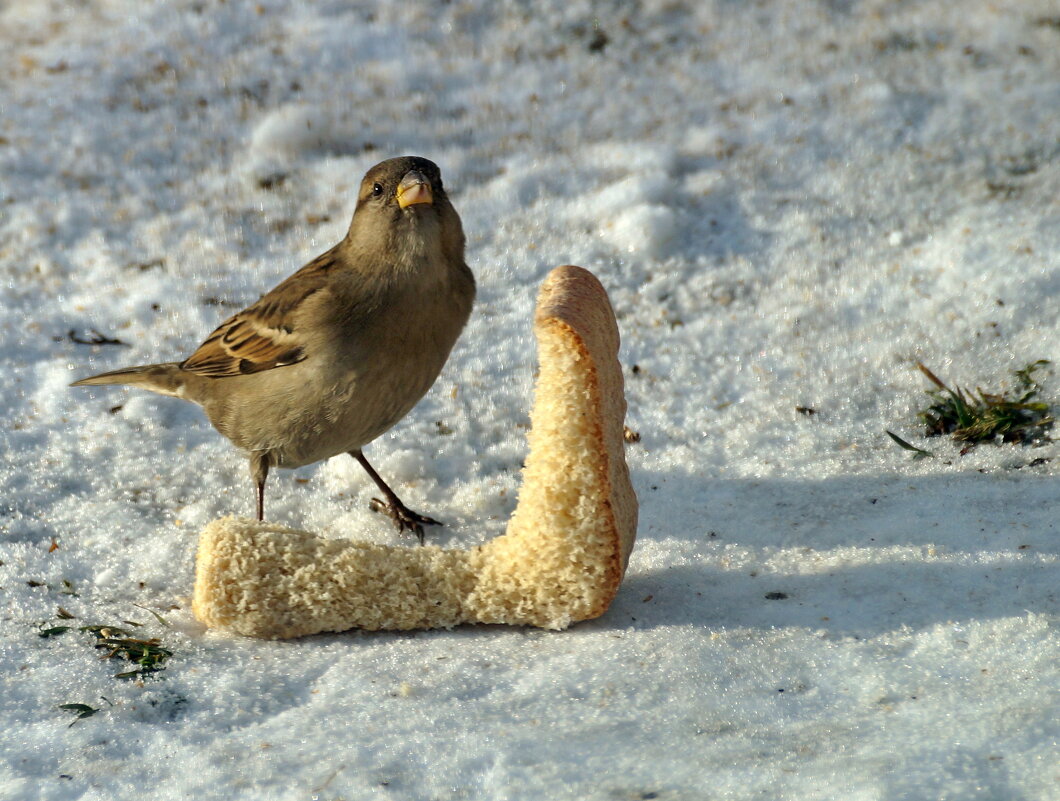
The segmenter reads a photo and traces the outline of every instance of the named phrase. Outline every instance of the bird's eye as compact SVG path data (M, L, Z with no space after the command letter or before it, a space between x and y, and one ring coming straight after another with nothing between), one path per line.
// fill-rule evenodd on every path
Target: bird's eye
M383 193L383 187L381 183L376 182L373 186L372 191L373 197L380 197Z

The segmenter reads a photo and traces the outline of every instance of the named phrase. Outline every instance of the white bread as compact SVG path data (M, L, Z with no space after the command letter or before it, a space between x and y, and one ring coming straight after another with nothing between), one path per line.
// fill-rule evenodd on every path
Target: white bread
M620 335L604 288L590 272L576 266L553 269L541 287L535 320L539 362L527 456L518 503L504 535L471 550L448 550L437 547L393 547L346 540L328 540L308 532L242 519L226 518L209 523L200 536L193 610L204 624L250 636L278 638L357 628L374 630L446 627L472 622L524 624L556 629L603 614L616 594L635 541L637 506L624 456L623 427L626 405L617 355Z

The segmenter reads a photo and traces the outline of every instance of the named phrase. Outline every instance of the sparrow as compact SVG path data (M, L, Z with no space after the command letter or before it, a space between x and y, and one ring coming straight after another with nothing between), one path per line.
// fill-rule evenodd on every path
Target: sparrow
M270 468L296 468L347 452L359 462L380 490L384 499L373 498L372 509L388 513L400 531L412 531L424 542L423 526L441 523L409 509L367 461L362 449L405 417L434 383L469 316L475 296L475 280L464 259L465 240L461 222L444 189L439 168L427 158L408 156L386 160L369 169L360 185L355 211L345 239L295 272L252 305L226 320L184 361L136 366L83 378L70 386L127 385L200 404L214 428L249 456L250 473L257 490L257 520L264 520L264 488Z

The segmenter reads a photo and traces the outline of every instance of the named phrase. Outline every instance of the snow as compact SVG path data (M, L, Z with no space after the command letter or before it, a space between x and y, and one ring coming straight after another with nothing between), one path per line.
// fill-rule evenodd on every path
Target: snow
M921 437L922 360L946 380L998 390L1027 362L1058 358L1060 273L1060 18L1051 0L952 3L821 0L782 2L604 2L244 3L15 0L0 7L0 361L2 365L0 496L0 798L5 799L800 799L1060 799L1060 653L1056 503L1060 448L981 447L962 457L956 445ZM552 266L574 262L594 271L609 290L622 330L630 424L643 438L626 451L642 508L638 543L617 600L605 616L560 633L484 626L414 634L356 633L263 643L202 631L189 612L196 533L213 517L253 510L245 462L189 403L116 389L68 390L68 382L96 371L186 356L217 323L344 235L360 176L377 160L408 152L437 161L464 222L480 300L442 378L411 415L366 451L411 506L448 522L434 541L466 548L501 533L517 492L533 373L530 319L538 284ZM365 507L373 488L350 459L270 476L269 518L329 534L408 544ZM98 659L90 635L37 636L62 606L78 625L136 620L175 653L159 679L119 682L120 663ZM941 456L914 462L884 435L887 428ZM93 328L128 346L77 345ZM85 703L101 711L76 723L62 703Z

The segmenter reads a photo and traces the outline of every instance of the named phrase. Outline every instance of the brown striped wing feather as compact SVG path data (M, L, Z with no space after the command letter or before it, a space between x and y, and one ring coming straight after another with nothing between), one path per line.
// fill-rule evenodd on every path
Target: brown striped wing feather
M264 296L256 303L222 323L181 366L183 370L207 377L229 377L259 372L300 362L307 357L301 338L292 326L292 315L307 298L321 289L328 279L328 271L335 263L334 248L303 267Z

